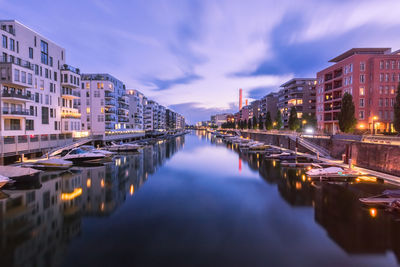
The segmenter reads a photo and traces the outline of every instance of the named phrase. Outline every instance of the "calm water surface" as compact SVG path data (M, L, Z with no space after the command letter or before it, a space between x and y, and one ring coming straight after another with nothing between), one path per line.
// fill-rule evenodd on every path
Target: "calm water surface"
M400 217L379 209L373 211L360 205L358 198L376 194L391 186L379 181L355 181L351 183L316 182L311 184L300 170L279 167L279 162L263 160L261 156L244 154L203 132L197 132L168 141L162 142L146 149L140 154L120 155L104 165L74 168L71 172L57 173L43 173L37 183L30 186L37 189L17 188L0 191L0 266L150 266L154 265L175 266L396 266L400 259Z

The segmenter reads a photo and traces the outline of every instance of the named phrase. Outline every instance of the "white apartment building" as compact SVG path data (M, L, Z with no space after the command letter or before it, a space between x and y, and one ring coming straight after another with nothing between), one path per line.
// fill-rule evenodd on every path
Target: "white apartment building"
M155 102L151 100L149 100L145 97L143 102L144 108L144 130L147 131L153 131L154 127L154 122L153 117L155 106Z
M1 92L0 99L0 156L6 156L24 153L36 152L43 148L56 146L65 142L72 137L70 127L62 129L61 123L62 119L61 102L67 98L62 97L61 75L68 74L72 71L63 69L66 57L65 49L20 23L14 20L0 20L0 35L1 39L0 52L0 88ZM73 88L77 83L63 82L64 88ZM65 106L65 112L73 112L77 111ZM78 124L74 123L74 127Z
M140 92L137 90L128 90L129 104L129 117L128 128L135 130L142 130L144 129L143 116L143 103L144 95Z

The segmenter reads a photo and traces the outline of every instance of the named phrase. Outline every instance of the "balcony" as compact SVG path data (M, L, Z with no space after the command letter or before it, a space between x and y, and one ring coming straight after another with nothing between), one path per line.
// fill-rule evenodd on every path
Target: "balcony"
M63 87L74 88L78 88L80 85L80 70L77 68L72 67L66 64L64 64L61 68L61 84Z
M79 99L80 97L80 93L77 91L70 88L62 88L62 97L63 97L67 99Z
M118 102L122 103L126 103L125 98L123 97L118 97Z
M33 66L30 62L26 61L16 58L12 58L5 56L0 56L0 67L3 69L0 73L0 81L4 84L13 86L18 87L27 88L32 87L33 83Z
M117 117L114 115L106 115L105 117L105 121L109 122L112 121L113 121L113 122L117 120Z
M342 87L342 80L336 80L338 81L334 81L333 89L336 89Z
M117 114L120 116L125 116L125 117L129 116L126 111L120 110L119 109Z
M64 118L76 119L80 119L81 117L81 113L75 112L64 112L66 113L61 113L61 117Z
M105 98L115 98L115 94L108 91L106 91L105 94Z
M125 104L120 104L119 107L119 109L122 109L129 110L129 105Z
M332 73L329 73L325 75L325 79L323 80L327 81L332 80L333 76Z
M342 69L338 69L334 71L334 78L338 78L338 77L342 76L343 72L343 70Z
M112 108L109 108L105 110L105 113L108 114L115 114L116 113L116 109Z
M4 108L2 109L2 113L3 115L18 116L33 116L33 110L25 109L19 109Z
M61 70L69 71L74 73L80 75L80 69L78 68L76 68L66 64L64 64L61 68Z
M3 91L2 96L3 100L11 100L15 101L24 102L33 101L34 99L33 95L29 94L25 94L16 92Z
M119 117L118 120L118 122L128 122L129 120L130 119L126 118Z
M332 88L332 83L327 84L325 85L325 89L323 90L327 91L332 90L333 86Z
M107 100L106 98L105 102L105 106L115 106L116 104L115 100Z

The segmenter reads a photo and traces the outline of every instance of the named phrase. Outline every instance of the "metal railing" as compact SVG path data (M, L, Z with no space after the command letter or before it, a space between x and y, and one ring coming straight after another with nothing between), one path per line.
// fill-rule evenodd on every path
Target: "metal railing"
M15 109L7 108L3 108L2 110L4 115L28 115L33 116L33 111L28 109Z
M13 57L1 56L0 57L0 63L11 63L28 69L33 70L35 66L28 61Z
M80 73L80 69L78 68L73 67L67 64L64 64L61 68L61 70L65 70L70 71L74 73L79 75Z
M25 94L14 92L3 91L2 93L2 97L18 98L28 100L34 100L34 96L32 95Z

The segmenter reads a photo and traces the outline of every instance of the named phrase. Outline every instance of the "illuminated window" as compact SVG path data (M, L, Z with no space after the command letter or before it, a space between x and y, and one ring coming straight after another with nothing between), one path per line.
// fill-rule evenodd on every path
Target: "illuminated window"
M101 111L101 113L104 113L104 108L102 106Z
M90 83L88 82L86 82L86 89L90 89Z
M100 89L100 83L97 83L97 89Z
M90 111L90 107L87 107L86 111L89 115Z
M360 87L359 90L359 94L360 96L364 96L365 94L365 88L364 87Z
M104 83L101 83L101 89L104 89Z
M303 104L303 100L302 99L298 99L297 101L297 105L299 105Z

